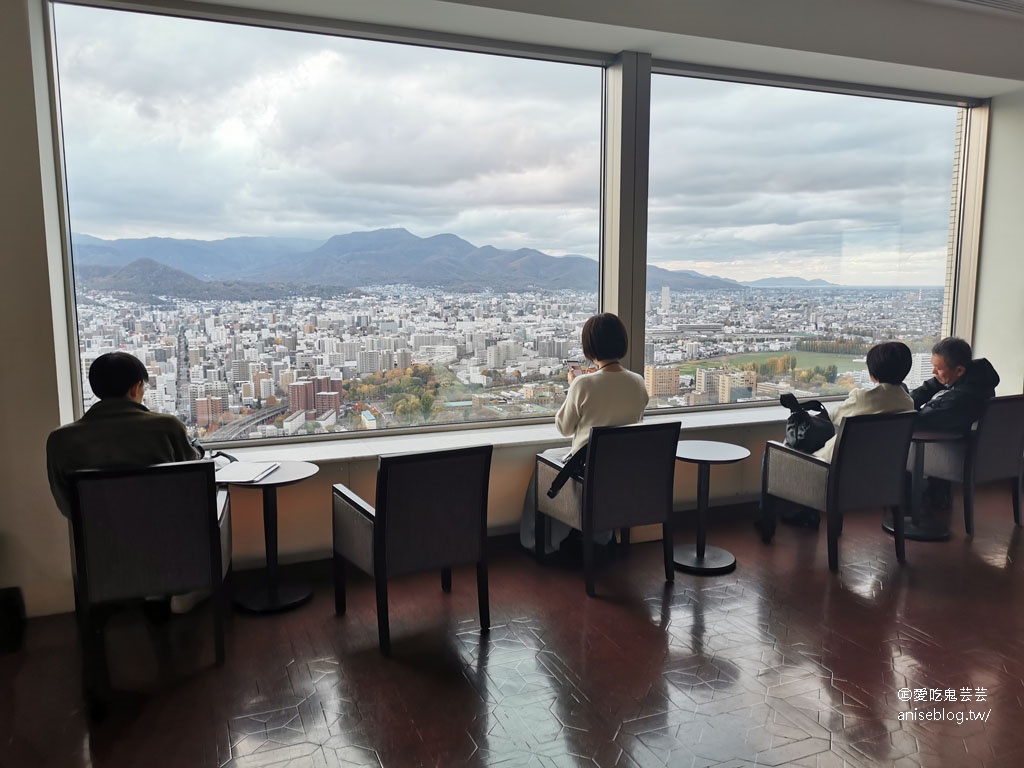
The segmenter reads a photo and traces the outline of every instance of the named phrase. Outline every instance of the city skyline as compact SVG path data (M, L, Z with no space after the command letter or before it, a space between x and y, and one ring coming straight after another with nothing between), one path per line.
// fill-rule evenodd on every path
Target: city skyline
M145 403L153 409L178 414L196 436L216 441L349 432L411 426L551 417L565 396L567 359L581 359L580 328L597 307L597 294L579 290L514 292L450 293L406 286L374 288L365 293L325 299L298 297L281 300L179 300L157 304L138 303L122 295L79 289L79 344L83 375L97 355L118 349L137 355L152 372ZM942 289L831 288L676 291L651 290L645 321L643 352L653 408L717 405L746 401L773 402L786 390L805 398L845 394L852 386L868 384L863 355L873 341L900 337L909 343L923 366L911 373L916 384L930 371L930 347L941 333ZM86 407L93 398L84 391Z

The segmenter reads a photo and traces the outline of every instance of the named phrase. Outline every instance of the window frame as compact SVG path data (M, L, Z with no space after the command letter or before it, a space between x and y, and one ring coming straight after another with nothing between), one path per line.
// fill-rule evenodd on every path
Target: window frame
M665 74L953 106L963 109L954 184L943 332L972 340L989 116L989 100L842 81L816 79L652 58L650 53L623 51L618 53L530 44L506 40L237 7L166 0L42 0L49 12L44 14L62 254L65 311L74 417L80 417L84 409L73 270L71 265L70 208L66 190L54 17L55 5L75 5L376 41L601 67L604 71L602 94L601 157L598 309L618 313L632 340L625 367L642 374L645 326L651 74ZM390 428L368 434L363 431L336 434L205 442L212 447L260 446L533 425L546 420L545 417ZM774 403L733 403L650 410L659 416L676 413L758 407Z

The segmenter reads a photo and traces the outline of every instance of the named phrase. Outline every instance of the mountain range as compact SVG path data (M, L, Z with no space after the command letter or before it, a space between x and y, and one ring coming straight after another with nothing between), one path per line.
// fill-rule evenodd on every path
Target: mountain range
M85 288L126 292L138 296L173 296L195 299L269 299L299 293L307 295L329 295L369 285L396 284L443 288L449 291L559 289L596 290L599 284L595 260L577 255L554 257L534 249L503 250L489 246L478 247L450 233L421 238L402 228L340 234L323 241L294 238L243 237L209 241L167 238L105 240L77 233L71 236L76 277ZM748 285L770 287L827 286L826 281L795 278L774 278L744 284L687 270L672 271L648 265L647 282L652 288L667 286L672 290L737 289Z

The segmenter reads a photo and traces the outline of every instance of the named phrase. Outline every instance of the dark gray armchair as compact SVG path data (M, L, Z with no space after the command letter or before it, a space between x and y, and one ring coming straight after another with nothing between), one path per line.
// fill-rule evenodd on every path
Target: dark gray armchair
M673 483L680 422L593 428L586 448L587 452L583 481L573 480L567 483L552 500L546 492L564 464L542 454L537 455L537 501L535 530L538 558L542 555L548 519L556 519L581 532L586 593L594 597L594 562L593 535L595 531L622 530L626 541L630 527L652 524L662 524L665 577L668 582L674 581L672 526Z
M486 542L486 519L492 446L484 446L453 450L380 456L374 508L343 484L333 486L333 551L336 614L346 613L345 562L350 563L375 578L379 643L382 653L390 653L390 634L388 608L388 579L439 568L443 591L451 592L451 567L475 562L481 629L489 630Z
M765 540L770 541L774 526L774 499L779 498L824 512L827 521L828 561L830 571L838 570L838 542L844 512L867 508L898 508L893 516L896 554L900 563L905 560L904 515L908 505L908 487L905 469L916 412L858 416L845 418L840 425L831 463L773 441L767 443L762 481L765 521Z
M224 581L231 563L231 525L227 491L217 489L213 461L190 461L129 469L83 470L72 475L71 518L75 601L84 658L86 694L98 693L108 682L101 621L94 610L98 606L155 596L169 596L209 588L213 599L215 661L219 666L224 660L223 618L226 602Z
M963 487L964 519L966 534L974 534L974 507L975 485L998 481L1008 481L1011 489L1015 525L1021 525L1020 499L1024 464L1024 394L992 398L965 440L927 444L924 455L924 475L961 483Z

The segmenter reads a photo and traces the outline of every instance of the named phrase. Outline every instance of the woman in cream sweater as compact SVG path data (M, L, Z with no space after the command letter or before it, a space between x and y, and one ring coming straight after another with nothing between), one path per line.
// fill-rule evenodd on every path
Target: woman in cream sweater
M915 410L914 402L903 382L912 365L912 352L906 345L900 342L885 342L874 346L868 351L866 360L869 375L876 386L870 389L857 388L850 392L847 400L834 409L830 415L837 432L843 419L852 416L906 412ZM836 439L834 435L826 444L812 455L830 462Z
M625 356L628 346L628 337L624 325L614 313L603 313L589 318L584 326L581 339L584 356L594 364L592 371L584 373L578 366L571 368L568 375L569 387L566 399L555 416L556 427L562 435L573 438L570 456L584 450L593 426L622 426L640 421L649 400L643 377L623 367L618 361ZM524 504L521 525L521 544L532 551L534 543L535 480L531 480ZM557 521L551 521L551 537L545 548L547 552L553 552L569 533L569 527ZM560 460L567 459L564 447L550 450L551 455ZM602 532L594 538L599 543L607 543L611 532Z

